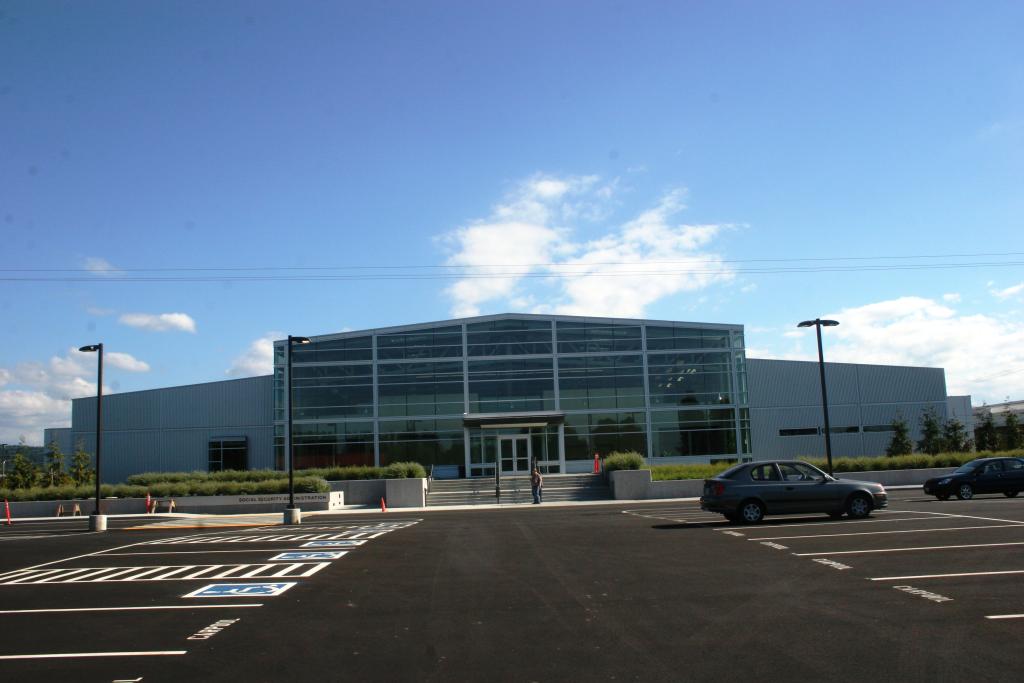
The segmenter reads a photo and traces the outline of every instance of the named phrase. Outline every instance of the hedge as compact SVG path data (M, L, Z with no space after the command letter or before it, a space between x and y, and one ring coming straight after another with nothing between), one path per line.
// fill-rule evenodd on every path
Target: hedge
M194 471L190 472L152 472L130 475L125 482L130 485L152 486L157 484L174 483L187 484L194 487L207 482L263 482L287 479L287 471L265 470L227 470L215 472ZM371 479L425 478L427 473L421 464L414 462L396 462L385 467L355 466L301 469L296 471L297 476L320 478L329 481Z
M182 481L160 482L149 485L120 484L116 485L100 485L100 497L133 498L144 498L148 492L153 498L182 497L192 495L246 495L288 493L288 482L287 477L262 481ZM95 485L80 486L36 487L24 489L0 489L0 498L17 501L90 499L95 496ZM303 476L294 479L294 491L298 493L321 493L330 491L330 485L322 478Z
M833 473L957 467L974 459L989 457L1024 457L1024 449L1011 451L964 453L941 453L934 456L923 454L914 454L902 456L883 456L848 458L833 458ZM723 463L711 465L705 464L681 465L659 465L651 467L652 480L702 479L714 477L735 463ZM826 461L822 459L799 456L796 459L810 463L822 470L826 470Z
M603 460L603 468L605 472L610 472L618 470L638 470L646 468L645 459L640 453L633 451L625 452L613 452Z

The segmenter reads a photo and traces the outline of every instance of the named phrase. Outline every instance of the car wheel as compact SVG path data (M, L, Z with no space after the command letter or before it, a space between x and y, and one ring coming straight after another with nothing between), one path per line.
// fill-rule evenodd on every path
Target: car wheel
M873 506L870 498L864 494L855 494L848 500L846 510L849 517L853 519L861 519L869 516Z
M948 501L951 495L947 494L938 494L937 493L936 498L941 501Z
M741 522L751 524L755 524L762 521L765 513L765 509L762 503L756 500L749 500L744 502L739 506L738 515Z
M1003 494L1007 497L1012 498L1017 496L1019 492L1017 491L1007 491Z
M973 487L968 483L963 483L959 485L956 496L961 500L969 500L973 498L974 492Z

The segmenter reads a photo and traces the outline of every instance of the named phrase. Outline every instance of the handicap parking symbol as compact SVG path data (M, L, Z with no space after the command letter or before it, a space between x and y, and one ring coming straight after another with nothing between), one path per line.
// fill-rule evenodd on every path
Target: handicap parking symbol
M347 554L347 551L294 551L281 553L271 558L270 561L279 560L286 560L290 561L303 560L330 560L337 559Z
M235 597L270 597L279 595L297 584L293 582L280 582L278 583L232 583L210 584L183 596L183 598L212 598Z
M301 544L300 547L307 548L324 548L347 547L351 547L361 545L366 542L363 540L341 539L343 540L327 540L311 541Z

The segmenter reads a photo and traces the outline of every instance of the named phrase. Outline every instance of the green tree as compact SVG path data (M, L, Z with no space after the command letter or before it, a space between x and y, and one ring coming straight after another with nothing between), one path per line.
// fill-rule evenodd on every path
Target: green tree
M49 450L47 457L47 461L45 477L49 486L59 486L69 483L70 479L69 475L65 471L65 457L55 439L48 446Z
M937 414L934 408L930 407L925 410L920 419L921 432L922 438L917 442L918 450L931 455L935 455L941 452L943 444L941 423Z
M1007 411L1004 424L1004 437L1006 450L1015 450L1021 448L1021 429L1019 419L1014 413Z
M909 436L909 428L907 423L901 416L897 416L891 423L894 432L886 451L887 456L893 456L906 455L912 453L913 447L913 443Z
M35 485L39 477L39 471L35 464L28 458L23 450L19 449L14 458L12 469L5 483L8 488L29 488Z
M978 451L996 451L998 448L998 432L990 412L985 414L985 416L980 426L975 429L975 440Z
M91 466L91 457L89 453L85 451L83 442L80 439L76 444L75 450L72 457L71 470L70 474L75 485L83 485L93 482L94 472Z
M955 452L960 453L972 451L972 443L967 434L964 425L958 419L952 418L944 422L942 439L943 443L943 449L948 452Z

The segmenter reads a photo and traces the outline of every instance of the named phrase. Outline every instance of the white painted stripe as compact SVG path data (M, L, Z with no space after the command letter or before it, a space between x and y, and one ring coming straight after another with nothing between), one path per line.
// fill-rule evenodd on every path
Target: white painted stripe
M133 580L150 580L148 579L144 579L147 575L151 575L161 571L168 568L164 566L156 566L139 572L132 577Z
M953 518L972 519L982 521L989 521L1004 522L1017 525L1024 525L1024 521L1008 519L983 517L979 516L950 513L945 513L929 511L911 511L908 510L899 512L927 515L933 515Z
M870 581L912 580L911 579L948 578L976 576L984 576L1007 575L1024 574L1024 570L1007 570L1003 571L972 572L941 574L911 575L907 576L896 576L871 578Z
M92 581L107 581L111 580L116 576L122 576L136 573L139 569L139 567L129 567L106 574L98 578L94 577L87 580Z
M228 566L229 568L217 574L216 577L209 577L212 578L228 578L232 576L235 572L239 572L244 570L254 565L250 564L240 564L235 566L221 565L224 566Z
M109 572L113 572L124 568L120 567L106 567L102 568L94 568L87 572L67 579L66 582L76 582L88 578L100 576Z
M19 655L0 655L0 660L50 659L59 658L87 658L110 657L133 656L150 656L183 655L188 652L185 650L176 650L174 651L141 651L107 652L67 653L31 654Z
M65 569L49 569L35 574L31 571L29 571L24 575L12 580L4 580L4 584L16 584L25 579L38 578L36 577L68 571Z
M286 577L291 570L301 567L303 563L293 563L285 565L281 570L270 575L272 577Z
M263 607L262 603L240 604L202 604L180 605L145 606L100 607L78 608L27 609L23 610L0 610L0 614L31 614L54 613L92 612L115 611L149 611L164 610L216 608L248 608Z
M931 529L921 529L901 530L870 532L855 532L851 533L806 535L788 536L777 536L749 538L750 541L796 539L853 536L918 533L987 529L1003 528L1021 526L1018 524L1004 524L998 525L973 526Z
M984 618L994 620L1011 619L1024 618L1024 614L1008 614L1004 615L989 615Z
M948 549L961 549L982 548L1024 545L1024 542L1009 542L1005 543L971 544L896 548L876 549L841 551L826 551L806 553L794 553L795 556L814 556L837 555L863 554L937 550Z
M209 566L202 567L191 573L183 576L179 576L178 579L187 580L194 579L203 575L219 569L221 570L225 569L225 565L207 565Z
M254 565L255 569L249 571L236 578L250 578L255 576L259 574L268 568L277 565L263 564L258 565Z
M812 526L839 525L847 526L857 524L874 524L904 521L925 521L918 518L887 518L883 519L849 520L850 519L835 521L823 521L803 523L795 523L783 522L777 525L779 528L786 528Z
M164 569L171 569L173 570L157 576L151 576L145 580L163 580L172 575L182 573L195 568L195 565L187 565L175 568L165 567L156 568L155 572Z
M298 575L299 578L303 578L311 576L314 574L327 567L330 566L330 562L322 562L314 565L308 570Z
M81 568L79 569L62 570L57 573L52 574L41 579L36 578L35 583L46 583L55 580L62 580L77 574L90 571L93 568Z
M280 552L299 551L308 552L308 548L295 547L291 548L276 549L260 548L251 548L236 550L213 550L191 551L168 551L146 552L122 553L109 553L110 556L131 556L154 555L202 554L232 554L236 553L259 554L264 554L268 552ZM1 575L0 580L4 580Z

